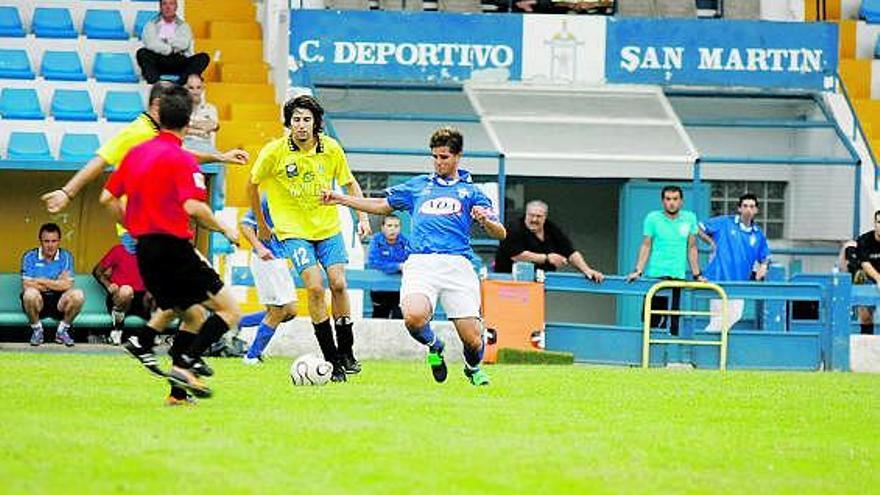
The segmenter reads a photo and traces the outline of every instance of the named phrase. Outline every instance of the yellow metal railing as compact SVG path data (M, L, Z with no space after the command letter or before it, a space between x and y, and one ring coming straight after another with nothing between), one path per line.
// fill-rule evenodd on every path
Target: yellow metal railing
M720 347L719 369L723 371L726 367L728 340L728 299L725 290L716 284L706 282L662 281L653 285L646 294L644 309L644 326L642 360L642 367L646 369L649 365L650 349L651 344L711 345ZM691 316L721 316L720 340L714 341L704 341L685 339L651 339L651 318L653 314L660 315ZM710 311L672 310L652 310L651 302L656 292L670 288L678 288L692 290L710 290L716 292L722 301L720 314Z

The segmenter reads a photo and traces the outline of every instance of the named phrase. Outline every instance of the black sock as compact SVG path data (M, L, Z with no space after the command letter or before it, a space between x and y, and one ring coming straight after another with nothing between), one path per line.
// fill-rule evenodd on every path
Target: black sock
M871 335L874 333L873 330L873 323L864 323L860 324L861 334L866 335Z
M197 335L186 331L178 330L174 336L173 343L169 351L169 355L173 357L185 353L185 351L189 349Z
M173 343L168 352L172 359L173 365L179 367L187 367L192 363L186 363L180 358L191 346L196 339L196 335L192 333L183 331L178 331L174 338Z
M317 323L313 323L315 334L325 360L332 363L336 363L338 355L336 345L334 342L333 331L329 317L327 320Z
M350 317L346 316L341 316L334 321L335 331L339 355L353 357L353 324Z
M185 352L186 357L197 359L212 345L220 339L229 329L228 325L218 314L213 314L204 322L195 338L190 346Z
M185 400L187 396L186 390L180 387L173 386L171 387L170 396L179 400Z
M159 332L148 325L145 325L137 331L135 335L137 336L138 344L144 349L148 350L152 350L154 346L155 339Z

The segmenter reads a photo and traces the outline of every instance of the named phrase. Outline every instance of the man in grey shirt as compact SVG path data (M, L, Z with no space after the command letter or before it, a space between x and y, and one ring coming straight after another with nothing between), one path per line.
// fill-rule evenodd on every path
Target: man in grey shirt
M193 36L190 26L177 15L177 0L161 0L159 14L148 22L143 29L143 36L144 48L139 49L136 54L137 60L144 78L148 83L152 84L159 80L161 75L176 75L180 84L184 84L190 74L201 74L210 62L210 57L204 53L193 53Z

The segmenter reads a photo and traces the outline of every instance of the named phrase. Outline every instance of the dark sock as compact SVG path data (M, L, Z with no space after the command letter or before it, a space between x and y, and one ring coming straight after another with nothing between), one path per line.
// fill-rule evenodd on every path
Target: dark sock
M485 346L481 339L479 347L475 348L471 348L467 345L464 345L463 353L464 357L467 367L474 370L479 368L483 357Z
M192 333L183 331L178 331L174 338L173 343L169 351L169 355L171 356L173 365L186 368L190 365L181 360L181 356L188 350L196 339L196 335Z
M429 322L422 328L414 331L410 330L409 332L412 338L422 344L428 346L430 350L437 352L442 351L444 346L442 341L437 337L431 328Z
M335 330L337 343L338 343L338 351L341 356L353 356L353 325L349 316L341 316L334 321Z
M176 399L181 400L185 400L187 396L186 390L180 387L172 386L170 392L170 396Z
M866 335L870 335L874 333L873 323L863 323L859 325L861 329L861 334Z
M212 345L220 339L229 329L228 325L218 314L213 314L204 322L194 340L190 346L185 352L185 357L193 359L197 359Z
M144 325L143 327L138 330L136 334L138 342L142 349L152 350L154 346L155 338L159 332L148 325Z
M337 359L337 350L336 345L334 342L332 326L331 325L329 317L327 320L317 323L313 323L315 334L325 360L332 363L336 363Z

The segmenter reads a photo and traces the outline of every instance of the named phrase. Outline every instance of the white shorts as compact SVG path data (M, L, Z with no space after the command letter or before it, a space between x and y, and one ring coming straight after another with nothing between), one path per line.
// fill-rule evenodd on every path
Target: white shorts
M476 317L480 316L480 287L477 275L468 259L460 255L438 254L412 254L403 265L400 295L402 302L409 294L422 294L429 298L433 313L436 309L436 304L438 296L449 319Z
M259 302L264 305L281 306L297 300L295 284L290 272L286 259L274 259L266 261L252 254L250 267L252 272Z

